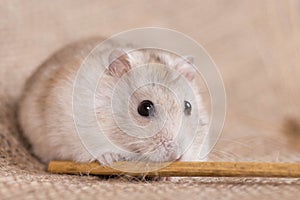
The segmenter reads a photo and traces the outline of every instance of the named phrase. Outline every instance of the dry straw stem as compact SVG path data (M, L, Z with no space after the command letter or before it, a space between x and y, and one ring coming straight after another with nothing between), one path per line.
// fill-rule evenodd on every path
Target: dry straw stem
M300 163L266 163L244 162L182 162L164 163L160 166L156 163L151 163L119 162L113 163L111 167L105 167L95 162L91 163L78 163L67 161L51 161L48 167L48 171L52 173L71 174L103 175L119 175L142 176L147 176L151 177L155 176L166 177L205 177L203 176L212 177L281 177L300 178ZM148 171L144 169L156 169L153 171Z

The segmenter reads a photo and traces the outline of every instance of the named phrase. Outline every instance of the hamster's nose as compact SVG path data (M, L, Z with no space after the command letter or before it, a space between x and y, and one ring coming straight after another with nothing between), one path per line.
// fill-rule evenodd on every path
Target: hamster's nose
M165 132L159 136L160 138L160 142L167 145L167 144L171 144L174 143L174 137L171 133Z
M167 153L168 161L176 161L180 160L182 156L180 152L180 150L178 144L177 144L173 141L164 140L162 143L162 144L164 147Z
M160 141L163 146L167 148L172 148L176 145L175 144L171 139L161 138Z

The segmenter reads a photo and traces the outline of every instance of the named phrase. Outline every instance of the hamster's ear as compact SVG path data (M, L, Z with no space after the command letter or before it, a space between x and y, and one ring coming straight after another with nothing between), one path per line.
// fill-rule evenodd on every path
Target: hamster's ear
M114 49L109 56L109 62L110 64L108 68L111 75L119 78L120 77L125 73L130 70L131 66L130 67L129 56L124 50L120 49Z
M192 56L185 56L181 58L178 58L177 61L177 68L176 68L178 72L184 76L188 81L192 81L195 77L196 73L196 71L193 65L194 59Z

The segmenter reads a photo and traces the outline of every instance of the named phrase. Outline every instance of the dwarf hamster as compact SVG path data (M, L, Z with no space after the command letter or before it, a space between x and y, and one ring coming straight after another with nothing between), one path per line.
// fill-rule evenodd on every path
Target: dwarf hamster
M20 99L18 113L19 123L23 133L31 145L34 153L41 161L46 163L52 160L70 160L78 162L87 162L96 161L104 165L109 165L113 162L125 160L130 161L139 160L151 162L161 162L178 160L187 161L199 161L198 155L202 147L203 137L207 134L207 115L202 101L200 89L195 81L196 71L193 66L191 59L161 50L153 49L140 49L134 50L130 47L119 47L117 43L112 43L100 51L96 51L85 64L85 69L78 74L86 58L102 39L90 39L71 44L56 52L37 69L26 83L23 94ZM94 93L94 105L89 105L85 99L88 95ZM92 88L91 83L97 81L96 89ZM78 106L74 109L74 99L78 101ZM78 88L75 99L74 87ZM82 82L77 80L81 77ZM76 122L77 118L82 120Z

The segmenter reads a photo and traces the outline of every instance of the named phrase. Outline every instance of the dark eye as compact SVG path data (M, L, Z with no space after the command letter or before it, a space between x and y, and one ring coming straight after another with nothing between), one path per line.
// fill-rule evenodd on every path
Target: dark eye
M192 107L190 103L191 102L185 101L184 102L184 111L185 115L190 115L191 113Z
M152 116L154 115L154 111L155 111L154 105L151 101L147 100L145 100L141 102L138 107L138 112L140 115L145 117Z

